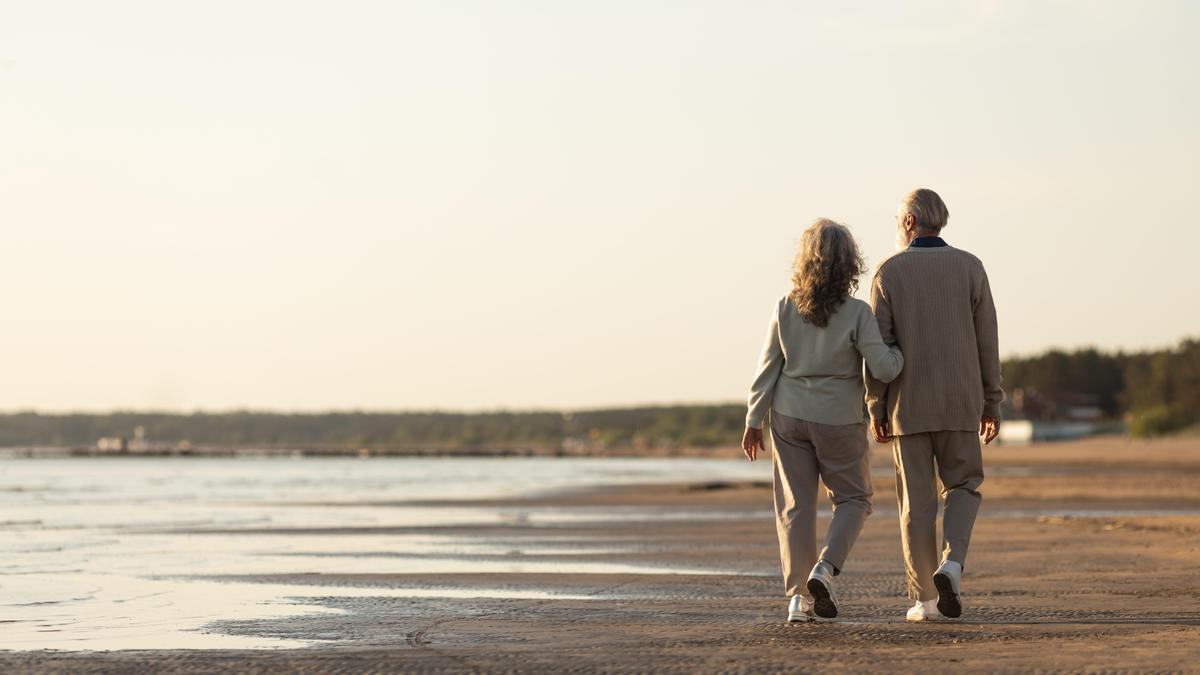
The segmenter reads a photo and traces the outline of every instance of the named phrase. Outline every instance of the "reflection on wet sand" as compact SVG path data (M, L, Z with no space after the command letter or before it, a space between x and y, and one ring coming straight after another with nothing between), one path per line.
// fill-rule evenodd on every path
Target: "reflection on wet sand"
M406 589L341 587L334 589L320 585L218 582L196 579L161 579L111 575L72 574L65 581L62 574L29 574L20 579L26 590L6 591L4 645L8 649L107 650L130 649L232 649L309 647L323 642L315 639L292 640L261 636L230 635L202 628L213 620L242 621L346 612L302 600L322 597L425 598L562 599L587 599L587 596L542 591L486 588Z
M309 584L246 583L235 580L236 575L385 574L423 573L698 574L730 571L694 565L646 564L616 560L622 549L577 538L572 543L543 539L525 544L514 538L438 534L445 528L536 527L585 522L625 521L638 515L618 510L504 509L445 506L362 506L356 502L457 497L504 497L528 492L569 490L590 485L742 477L761 479L764 467L719 460L397 459L370 460L106 459L8 460L0 473L0 494L6 518L0 525L0 613L6 649L110 650L125 649L287 648L312 645L314 641L226 634L204 628L212 623L342 612L304 600L318 596L359 597L536 599L577 597L550 591L491 587L335 589ZM377 531L408 527L418 533ZM663 514L662 518L687 518L687 513Z

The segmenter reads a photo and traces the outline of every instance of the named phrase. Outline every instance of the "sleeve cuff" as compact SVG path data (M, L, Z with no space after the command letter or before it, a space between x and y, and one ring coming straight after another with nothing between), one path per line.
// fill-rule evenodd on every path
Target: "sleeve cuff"
M1000 403L985 403L983 409L982 416L992 417L998 419L1000 418Z

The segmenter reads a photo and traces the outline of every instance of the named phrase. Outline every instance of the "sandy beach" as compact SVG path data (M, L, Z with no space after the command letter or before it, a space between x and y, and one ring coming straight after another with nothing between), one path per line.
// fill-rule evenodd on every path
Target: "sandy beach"
M293 588L290 602L313 610L245 618L216 616L201 623L204 635L266 640L256 648L15 650L0 652L0 668L7 672L719 672L1014 671L1129 672L1200 671L1200 438L1145 442L1115 438L988 449L985 501L964 580L967 608L962 620L924 625L907 624L889 451L874 448L876 508L840 581L842 617L830 623L787 625L766 471L763 478L581 487L533 496L395 500L364 498L357 509L489 510L506 514L502 519L347 525L242 523L169 528L201 546L241 535L267 547L285 547L288 540L318 536L333 542L327 551L306 551L307 567L261 565L228 575L212 564L189 578L235 588ZM462 547L451 565L443 552L429 553L407 546L364 546L364 542L427 536L491 544ZM288 507L320 510L319 500ZM3 585L12 589L21 577L12 574Z

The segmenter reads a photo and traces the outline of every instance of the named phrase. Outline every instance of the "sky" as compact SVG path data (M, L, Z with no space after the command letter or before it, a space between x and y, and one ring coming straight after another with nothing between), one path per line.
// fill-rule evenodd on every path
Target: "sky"
M1032 354L1052 347L1161 348L1199 334L1196 203L1200 174L1200 5L1192 2L1043 1L863 2L588 0L277 1L0 1L0 409L45 411L587 408L634 404L744 400L772 305L790 287L790 264L800 232L817 216L849 224L872 266L894 250L894 215L900 196L916 186L937 190L951 210L945 239L984 260L998 307L1003 355Z

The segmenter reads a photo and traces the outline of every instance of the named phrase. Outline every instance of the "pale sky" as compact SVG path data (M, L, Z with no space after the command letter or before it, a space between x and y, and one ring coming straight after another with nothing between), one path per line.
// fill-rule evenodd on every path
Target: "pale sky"
M521 409L741 400L751 379L772 304L789 286L789 264L800 231L818 215L850 224L872 266L893 250L895 207L903 193L918 185L939 191L952 212L945 238L984 260L997 299L1004 355L1033 353L1049 347L1157 348L1199 335L1196 201L1200 179L1200 3L1097 1L864 2L587 0L261 1L0 1L0 409Z

